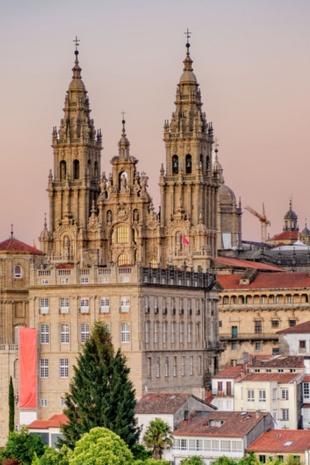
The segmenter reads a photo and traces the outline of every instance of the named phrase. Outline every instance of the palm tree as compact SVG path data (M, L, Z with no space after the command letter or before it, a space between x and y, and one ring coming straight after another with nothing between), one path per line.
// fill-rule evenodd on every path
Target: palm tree
M143 440L147 448L152 449L152 455L154 459L162 459L164 449L168 449L172 446L173 442L173 438L171 429L169 425L159 418L155 420L151 421L149 425L143 438Z

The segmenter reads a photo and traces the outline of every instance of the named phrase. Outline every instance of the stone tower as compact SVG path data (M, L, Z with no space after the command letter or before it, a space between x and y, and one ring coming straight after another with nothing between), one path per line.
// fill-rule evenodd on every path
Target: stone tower
M218 177L216 172L212 171L212 146L214 141L212 124L207 122L206 116L202 109L201 95L198 83L192 67L192 61L189 50L190 45L187 40L183 72L180 78L176 93L175 110L172 115L171 121L166 121L164 127L164 139L166 151L166 173L162 167L160 175L161 209L161 226L164 239L163 262L178 265L188 264L196 269L201 268L205 270L209 267L209 258L216 256L216 248L217 230L216 219Z
M54 173L50 172L48 180L49 210L49 230L46 223L40 237L40 241L43 252L55 260L77 261L82 260L84 250L89 248L87 229L90 213L95 205L100 192L100 176L101 132L95 130L94 122L90 117L90 108L86 89L81 77L81 70L78 59L78 51L75 49L75 63L73 69L73 76L65 99L64 116L61 120L59 131L54 126L52 140L54 160Z

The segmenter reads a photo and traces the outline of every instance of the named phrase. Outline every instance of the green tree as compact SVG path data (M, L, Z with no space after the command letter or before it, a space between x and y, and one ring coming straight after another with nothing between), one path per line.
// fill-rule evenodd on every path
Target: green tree
M211 465L237 465L238 462L225 456L222 456L217 459L218 460L213 461Z
M77 442L74 450L69 460L69 465L133 465L133 455L125 442L116 434L106 428L101 427L97 427L92 429L87 433Z
M9 389L8 399L9 405L9 432L11 432L15 430L15 405L14 390L12 376L10 376Z
M248 452L246 456L242 458L238 461L238 465L259 465L260 463L253 452ZM272 464L275 465L277 464Z
M170 426L161 419L158 419L151 421L149 425L143 438L143 442L144 442L147 448L152 449L152 455L154 459L162 459L163 451L170 448L172 446L173 440L172 432Z
M102 323L97 322L94 326L89 340L85 343L82 350L77 359L77 366L74 366L74 373L69 391L65 396L66 407L64 411L69 420L68 424L61 427L65 439L59 440L60 444L65 444L73 449L76 443L83 434L98 426L107 428L119 435L127 444L131 448L138 441L140 432L135 415L136 400L133 385L129 378L129 369L126 364L125 356L119 350L115 353L107 326Z
M31 434L26 427L23 427L20 432L13 431L9 435L9 437L4 449L4 453L3 454L5 458L14 459L19 461L25 465L30 465L36 453L37 457L41 457L44 452L45 446L42 440L41 436L37 435Z
M201 457L197 456L191 456L193 457L183 459L180 464L181 465L204 465L204 463Z
M67 447L66 445L62 446L60 450L57 450L51 447L46 447L44 453L39 460L39 463L32 463L32 465L69 465L69 459L72 454L72 450Z

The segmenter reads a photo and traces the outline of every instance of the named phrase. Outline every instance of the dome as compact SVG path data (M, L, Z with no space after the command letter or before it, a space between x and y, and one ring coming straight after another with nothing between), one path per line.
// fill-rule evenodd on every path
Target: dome
M75 91L86 92L85 86L81 78L73 78L69 86L69 92L71 91Z
M195 74L194 75L193 71L187 70L183 72L180 78L180 84L191 83L197 83L197 80Z
M234 192L227 186L223 184L219 187L218 191L218 195L219 201L221 206L225 205L229 205L234 206L236 203L236 198Z
M290 206L290 210L286 213L285 218L288 219L293 220L297 220L298 218L297 214L293 211L291 207Z

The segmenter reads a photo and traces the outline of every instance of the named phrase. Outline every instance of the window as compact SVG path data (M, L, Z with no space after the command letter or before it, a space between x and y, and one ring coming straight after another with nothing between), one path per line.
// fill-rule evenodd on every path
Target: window
M158 356L156 359L156 377L159 378L160 376L160 359Z
M67 358L63 359L60 359L60 378L68 378L69 376L69 362Z
M48 405L48 400L46 399L40 399L40 407L43 408L47 407Z
M287 295L286 298L286 303L293 303L293 296L289 295Z
M221 451L224 452L230 452L231 450L231 441L229 440L221 440Z
M289 326L292 327L296 325L296 320L294 319L290 319L289 322Z
M193 374L193 356L190 356L189 361L189 373L191 377Z
M60 329L60 340L61 344L68 344L69 342L69 325L67 324L61 324Z
M40 362L40 377L43 378L48 378L49 376L49 360L47 359L41 359Z
M223 299L223 304L225 305L229 304L229 300L228 296L224 296Z
M247 391L247 398L248 402L254 402L255 399L254 394L254 390L250 389L248 390Z
M149 357L147 359L147 377L150 378L152 377L152 359L153 358Z
M232 326L231 328L231 332L232 338L237 338L238 336L238 327L236 326Z
M69 312L69 298L66 298L62 297L59 302L60 308L60 313L64 314Z
M256 320L254 323L254 330L255 334L261 334L262 332L262 321L260 320Z
M171 322L171 343L175 343L175 334L176 326L176 322Z
M22 277L22 267L18 264L19 265L15 265L14 270L14 279L21 279Z
M259 455L259 462L260 462L264 464L266 463L266 455Z
M165 357L165 377L168 377L169 375L169 357Z
M177 375L177 359L176 355L173 359L173 376L176 377Z
M127 323L122 323L121 326L121 341L122 343L126 343L130 342L130 331L129 324Z
M190 321L187 325L187 342L190 343L192 342L192 324Z
M191 174L192 172L192 158L190 154L187 154L186 157L186 174Z
M158 297L156 296L154 296L153 304L154 306L154 313L157 314L159 309L158 308Z
M49 312L49 299L47 298L41 298L40 301L40 313L43 314L48 314Z
M181 439L181 450L187 450L187 439Z
M85 323L82 323L80 329L81 343L84 343L89 339L90 335L90 329L89 324Z
M171 313L174 314L175 314L175 299L172 297L170 301Z
M281 420L284 421L288 421L289 419L289 409L281 409L281 415L282 413Z
M256 342L255 345L255 350L258 351L262 350L261 343L262 342Z
M289 400L289 393L288 389L282 389L281 392L281 396L282 400Z
M64 408L65 406L66 408L66 404L65 399L66 398L62 397L60 399L60 406Z
M162 325L162 337L163 343L167 343L167 322L163 322Z
M89 282L89 278L87 277L81 277L80 282L82 284L87 284Z
M240 441L234 440L230 441L232 442L232 452L242 452L243 450L243 443Z
M277 395L277 390L278 389L274 388L272 390L272 400L275 401L276 401Z
M237 343L236 342L232 342L231 345L231 350L237 350Z
M181 322L179 324L179 342L182 343L184 342L184 324L185 323Z
M80 305L80 313L85 314L89 313L89 299L87 298L81 298Z
M181 359L181 375L184 376L185 376L185 356L182 356Z
M278 328L279 326L279 320L272 320L271 323L272 328Z
M40 343L43 344L48 344L49 342L49 325L44 324L40 326Z
M159 324L158 322L154 322L154 343L158 343L158 332Z
M168 298L164 297L162 299L162 313L165 314L167 313L167 299Z
M179 164L178 157L177 155L173 155L172 160L172 173L174 174L178 174L179 168Z
M100 300L100 313L109 313L110 311L110 301L109 297L102 297Z
M274 298L273 302L277 304L278 302L279 304L279 296L274 296Z
M117 228L116 235L116 239L118 244L127 244L129 241L129 228L126 226L121 226Z
M219 322L219 328L222 328L222 320L219 320L218 324Z
M259 390L259 402L266 402L266 390Z
M130 298L127 296L123 296L121 297L120 306L120 311L125 313L130 311Z
M299 351L302 352L306 352L306 340L299 340Z
M146 321L144 326L145 328L145 342L147 345L150 341L149 335L150 331L150 322L148 321Z
M310 397L310 383L308 382L304 382L303 385L303 398L305 399L309 399Z
M200 304L199 299L196 299L195 304L196 311L196 315L199 315L200 313Z

